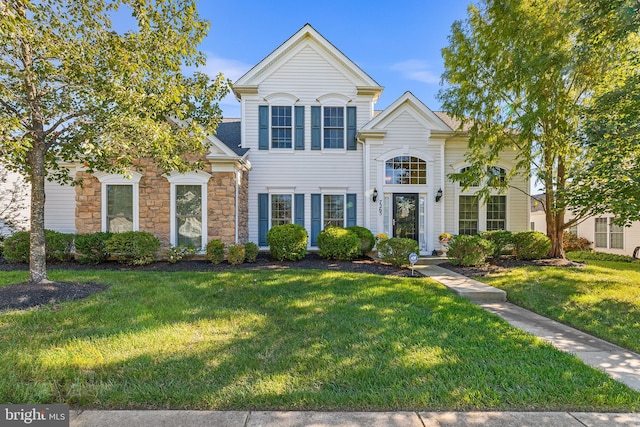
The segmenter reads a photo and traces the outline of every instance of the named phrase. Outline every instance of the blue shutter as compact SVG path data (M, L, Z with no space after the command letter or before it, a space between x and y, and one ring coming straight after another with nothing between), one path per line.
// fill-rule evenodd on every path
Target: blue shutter
M355 106L351 107L347 107L347 150L357 150L356 133L356 107Z
M269 148L268 126L269 118L269 107L265 105L261 105L259 108L259 150L268 150Z
M347 215L347 219L346 223L347 227L354 226L356 225L357 205L357 194L347 194L347 206L346 211Z
M294 198L295 223L304 227L305 211L304 212L305 194L295 194Z
M304 132L304 110L305 110L304 106L295 106L295 150L305 150Z
M266 235L269 228L269 223L268 219L269 211L268 198L269 200L268 194L264 193L260 193L258 196L258 246L267 246L267 242Z
M321 230L321 194L311 194L311 246L317 246L317 237Z
M311 150L321 150L321 106L311 106Z

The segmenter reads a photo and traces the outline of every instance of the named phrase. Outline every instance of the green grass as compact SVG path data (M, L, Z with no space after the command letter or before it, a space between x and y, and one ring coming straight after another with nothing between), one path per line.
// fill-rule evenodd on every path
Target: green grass
M397 410L474 409L640 411L640 394L534 337L521 331L425 278L395 278L361 274L306 270L240 271L224 273L180 273L85 271L81 272L51 271L52 280L99 281L110 288L87 299L36 309L0 313L0 402L64 402L83 408L281 409L334 410ZM26 279L26 275L0 273L0 284Z
M490 285L507 291L509 301L543 315L554 319L636 352L640 352L640 265L635 263L588 260L586 266L582 268L550 267L535 267L517 268L478 279Z

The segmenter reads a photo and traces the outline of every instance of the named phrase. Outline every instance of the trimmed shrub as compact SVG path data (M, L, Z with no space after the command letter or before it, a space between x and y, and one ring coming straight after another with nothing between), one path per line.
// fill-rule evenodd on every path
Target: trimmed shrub
M66 234L51 230L45 230L46 250L46 259L49 261L67 261L71 259L71 247L74 236L73 234ZM25 263L29 262L30 254L30 232L26 231L18 231L5 239L4 246L4 256L7 261L12 262L21 262Z
M251 263L255 262L259 251L259 249L258 245L252 242L248 242L244 244L245 250L245 261L249 263Z
M74 238L74 235L51 230L45 230L46 248L46 259L49 261L58 261L62 262L72 260L71 249Z
M164 256L169 263L176 263L184 259L188 259L192 257L198 253L198 248L192 245L182 245L172 247L164 252Z
M412 252L419 253L419 247L417 242L411 239L405 238L391 238L379 241L377 245L379 257L384 261L398 267L410 264L409 257Z
M18 231L5 238L4 245L4 258L10 262L21 262L25 263L29 262L30 250L30 233L26 231Z
M563 234L563 249L565 252L576 251L589 251L591 248L591 243L585 238L579 237L572 233L565 232Z
M361 254L361 240L353 231L340 227L330 226L322 230L318 235L318 241L319 255L324 258L349 261L357 257Z
M283 224L271 228L267 233L266 238L270 248L271 255L277 260L298 260L304 258L307 252L308 234L303 226L296 224Z
M360 239L361 247L361 255L367 255L373 248L376 242L375 238L372 232L368 229L364 227L358 226L351 226L346 229L356 234L356 236Z
M242 245L231 245L228 249L227 259L230 265L239 265L243 263L245 259L246 252L245 251L245 247Z
M130 265L144 265L152 263L156 258L156 254L160 246L160 241L152 233L137 231L128 231L130 232L114 233L108 240L106 246L106 250L117 259L120 263Z
M75 236L74 242L76 253L76 258L78 262L85 264L98 264L107 261L109 258L110 254L107 250L107 242L113 234L109 232L94 232L96 233L84 234L79 234Z
M477 235L456 235L450 240L449 247L447 254L452 264L466 266L477 266L485 264L488 257L495 253L495 244L488 240Z
M206 258L214 264L218 264L224 260L225 250L225 243L218 239L214 239L209 242L206 247Z
M544 234L536 231L524 231L524 232L513 233L514 247L517 259L528 260L540 259L546 257L551 247L550 239Z
M513 233L509 231L503 230L493 230L491 231L486 231L479 233L480 237L489 241L493 243L494 247L494 251L490 256L494 258L499 258L504 252L508 247L513 245Z

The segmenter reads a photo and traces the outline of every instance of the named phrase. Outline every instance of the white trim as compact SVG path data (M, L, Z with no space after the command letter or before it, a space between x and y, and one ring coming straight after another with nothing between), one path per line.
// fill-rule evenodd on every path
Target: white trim
M327 106L344 107L348 105L353 100L351 98L343 94L335 93L330 93L319 96L316 100L323 106Z
M345 189L344 192L339 191L335 191L331 192L324 188L321 194L321 231L325 229L325 213L324 209L325 207L324 200L325 196L343 196L343 223L342 227L346 227L347 221L347 193Z
M118 174L112 174L101 172L95 172L93 175L101 182L101 229L103 232L107 231L107 185L132 185L132 189L133 227L133 231L139 231L139 183L143 175L134 171L129 172L130 177Z
M172 172L163 175L170 184L170 243L173 247L177 245L176 220L176 185L199 185L201 188L201 224L202 229L201 244L201 253L205 250L208 240L208 219L207 215L208 195L208 182L212 176L206 172L201 171L183 173Z
M276 195L281 196L289 196L291 199L291 212L290 225L295 223L295 192L279 191L273 191L269 190L268 197L268 231L273 227L272 220L273 222L272 213L272 196Z

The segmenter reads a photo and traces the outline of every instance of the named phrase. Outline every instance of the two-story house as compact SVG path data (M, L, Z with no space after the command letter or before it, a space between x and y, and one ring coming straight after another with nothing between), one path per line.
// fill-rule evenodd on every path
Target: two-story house
M145 162L128 178L98 173L89 174L79 166L73 171L85 181L82 187L67 187L50 184L47 189L47 227L69 232L144 230L155 234L168 245L188 243L204 246L210 239L219 238L229 244L253 241L266 248L266 233L271 226L292 222L303 225L308 230L310 250L317 246L317 234L328 225L359 225L369 228L372 232L416 239L423 254L439 248L438 237L441 232L474 234L478 231L496 229L527 230L530 220L527 176L520 177L506 193L494 194L485 202L477 200L474 187L465 190L447 178L448 174L466 168L467 136L447 114L433 112L408 91L381 112L373 108L383 89L378 83L313 28L307 24L234 83L233 90L241 105L242 120L226 120L211 139L212 151L206 156L209 166L206 170L184 174L161 171ZM491 166L494 173L504 173L512 167L515 152L506 153L499 163Z

